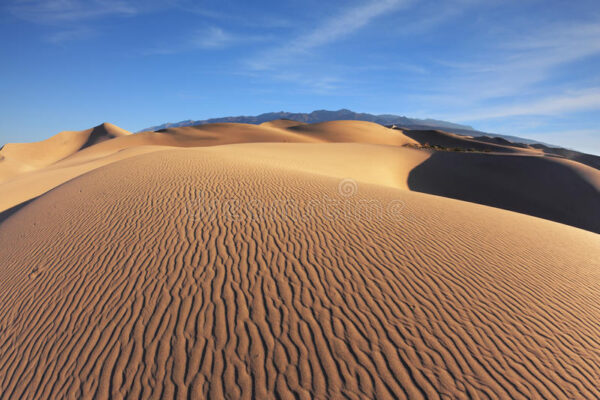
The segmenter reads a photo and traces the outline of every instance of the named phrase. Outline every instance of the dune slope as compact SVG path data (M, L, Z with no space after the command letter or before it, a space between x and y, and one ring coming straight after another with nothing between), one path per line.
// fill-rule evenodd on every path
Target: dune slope
M339 179L283 168L256 160L241 160L213 149L179 149L140 155L104 166L68 182L27 204L0 224L0 394L6 398L376 398L380 399L501 398L599 398L600 366L600 235L528 216L454 200L362 183L349 192L339 189ZM366 203L374 206L374 213L357 213Z
M429 158L431 154L411 148L357 143L260 143L250 143L227 146L210 147L208 151L215 152L222 156L236 160L253 162L259 161L266 166L304 172L341 179L351 179L355 181L380 185L396 188L409 189L408 182L411 171Z

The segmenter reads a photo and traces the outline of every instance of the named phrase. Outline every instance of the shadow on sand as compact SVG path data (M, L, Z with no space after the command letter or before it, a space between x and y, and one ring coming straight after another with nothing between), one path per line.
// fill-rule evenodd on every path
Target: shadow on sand
M411 171L407 182L411 190L492 206L551 220L595 232L600 234L600 192L571 169L552 160L541 157L471 153L435 152L429 159Z

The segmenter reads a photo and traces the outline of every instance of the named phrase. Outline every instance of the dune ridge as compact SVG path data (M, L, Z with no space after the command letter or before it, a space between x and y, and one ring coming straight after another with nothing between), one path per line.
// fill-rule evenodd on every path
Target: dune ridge
M358 181L424 192L516 211L600 233L600 214L596 206L600 201L600 171L575 162L545 155L541 150L503 142L491 143L444 132L391 129L373 123L361 121L336 121L313 124L298 123L290 120L276 120L259 125L223 123L166 129L158 132L144 132L133 135L113 125L105 124L91 130L71 133L74 137L66 141L67 133L59 134L66 147L56 137L45 143L55 160L48 165L17 174L6 160L0 162L0 176L12 174L12 178L0 184L0 191L11 194L0 197L0 213L39 196L57 186L93 169L139 154L173 148L247 146L248 155L234 149L224 151L246 159L260 156L266 161L292 165L298 169L327 176L351 178ZM29 163L49 164L48 158ZM93 139L95 131L101 131L100 140ZM40 144L30 144L40 150Z

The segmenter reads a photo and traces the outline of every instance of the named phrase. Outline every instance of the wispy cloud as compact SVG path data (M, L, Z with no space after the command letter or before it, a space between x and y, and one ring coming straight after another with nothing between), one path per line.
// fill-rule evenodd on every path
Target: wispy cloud
M537 129L537 132L526 133L529 138L538 140L558 146L564 146L565 148L578 149L586 153L598 155L600 156L600 129L558 129L551 127L544 127L546 128Z
M160 44L143 52L144 55L166 55L198 50L215 50L266 40L267 36L253 35L244 35L227 31L222 28L214 26L210 26L195 30L187 35L187 37L173 44Z
M221 24L227 23L238 26L249 28L272 29L291 28L296 22L292 20L288 16L272 14L270 10L261 10L260 13L254 14L250 19L246 12L239 10L238 4L229 4L229 7L221 2L218 8L210 8L204 3L199 4L192 0L182 0L177 2L176 8L181 11L189 13L214 20Z
M339 40L350 35L367 25L382 14L396 10L411 3L411 0L372 0L360 5L342 9L338 14L325 20L315 28L296 37L281 46L273 48L261 53L256 57L247 62L250 67L257 70L264 70L287 61L292 61L293 57L307 54L311 50Z
M68 42L79 40L86 39L94 35L95 31L90 28L86 27L77 28L62 30L51 33L44 37L44 40L49 43L56 45L62 45Z
M509 117L539 115L554 116L577 112L596 110L600 110L600 87L553 95L532 101L515 103L500 106L476 109L471 112L459 115L451 115L446 117L459 121L472 120L480 120Z
M282 73L274 74L273 78L280 81L297 83L306 90L316 94L325 95L329 94L339 89L344 82L339 77L330 75L316 76L311 76L300 73Z
M56 45L65 45L69 42L78 40L87 39L100 33L100 29L93 23L98 24L97 20L103 17L133 17L145 13L155 12L163 9L176 7L180 0L9 0L4 9L17 18L34 24L47 26L55 30L41 37L44 42Z
M12 2L8 7L11 12L19 18L39 23L48 23L70 21L75 21L109 15L133 15L139 13L142 3L140 2L121 0L32 0L28 1L18 0Z
M531 89L533 85L543 82L554 74L559 67L586 57L600 53L600 22L590 23L579 23L576 28L572 26L549 26L517 36L509 34L497 38L497 44L492 46L477 59L462 61L439 61L439 64L449 69L448 73L452 78L439 87L446 92L460 93L463 98L470 101L478 101L506 96L518 96Z
M448 22L456 19L467 12L471 9L484 4L479 0L435 0L431 1L420 1L417 13L406 14L400 19L401 23L397 27L397 34L409 36L418 36L429 32ZM493 5L497 0L486 0L485 5ZM499 0L505 2L507 2L511 0Z
M232 34L225 31L221 28L217 27L209 27L201 32L196 32L194 37L191 41L195 48L209 49L220 48L225 47L239 41L239 38Z
M287 35L278 43L268 48L261 50L243 62L248 74L272 80L295 85L299 90L321 95L326 95L338 92L343 87L348 86L348 80L345 75L354 73L363 67L353 66L350 72L347 66L342 65L336 66L330 65L327 71L317 72L311 65L311 57L318 49L335 43L348 37L371 24L379 17L396 11L414 2L413 0L367 0L340 8L337 12L326 18L316 21L311 29L307 29L296 35ZM408 68L406 63L402 68ZM309 22L303 24L309 26Z

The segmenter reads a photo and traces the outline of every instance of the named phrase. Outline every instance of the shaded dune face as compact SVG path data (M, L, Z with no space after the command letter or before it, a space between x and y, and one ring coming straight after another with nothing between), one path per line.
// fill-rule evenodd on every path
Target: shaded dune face
M600 398L600 341L598 325L600 318L600 235L515 213L407 191L360 184L352 196L339 196L339 179L281 169L200 150L171 150L136 157L96 169L57 188L31 202L0 224L0 392L3 398L349 398L408 399L471 398ZM355 209L362 200L383 204L385 212L362 218L339 210ZM331 213L315 212L314 200L338 200ZM276 205L287 199L294 205L284 215Z
M407 184L411 190L493 206L579 227L600 234L600 187L598 183L598 171L577 164L544 157L513 156L490 154L460 154L448 152L437 152L410 171Z

